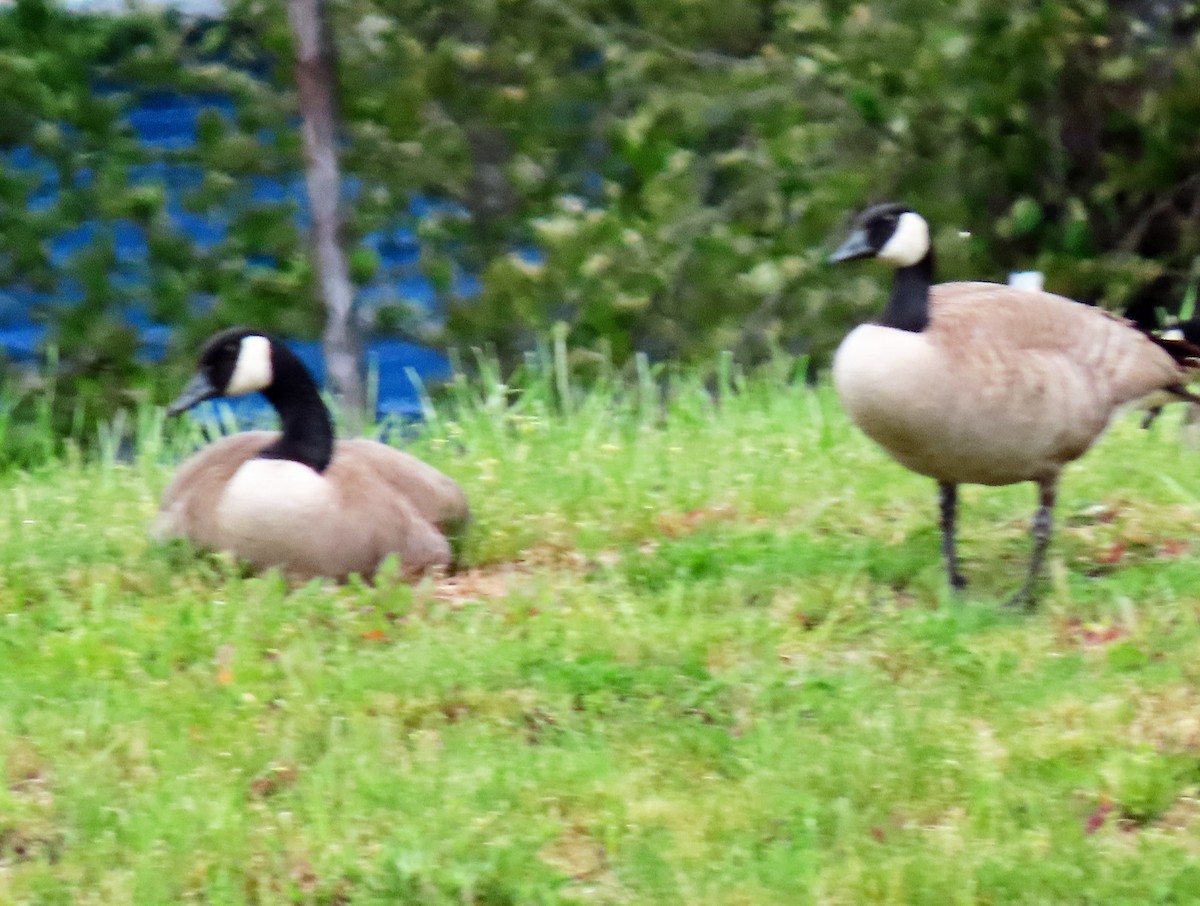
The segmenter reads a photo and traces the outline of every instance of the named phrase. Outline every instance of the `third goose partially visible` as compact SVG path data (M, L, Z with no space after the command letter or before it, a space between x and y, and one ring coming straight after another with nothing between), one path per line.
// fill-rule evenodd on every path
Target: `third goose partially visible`
M897 268L891 297L879 321L859 326L844 339L836 354L832 372L837 393L854 422L903 466L938 481L941 499L942 548L951 586L964 587L954 546L958 486L964 482L998 486L1031 480L1039 486L1040 504L1032 526L1033 548L1025 581L1010 603L1030 603L1049 540L1058 479L1063 465L1081 456L1103 432L1117 408L1160 390L1188 400L1184 363L1196 349L1188 344L1150 337L1127 322L1098 309L1053 294L982 282L934 283L934 251L927 222L916 212L898 204L883 204L860 213L848 238L829 259L833 262L875 257Z
M1158 335L1169 341L1184 341L1200 349L1200 311L1194 311L1188 318L1177 321ZM1176 400L1170 394L1157 393L1139 402L1139 406L1146 410L1142 423L1142 428L1149 428L1161 413L1165 404ZM1189 383L1194 383L1199 376L1196 368L1189 368ZM1189 418L1195 417L1189 413Z

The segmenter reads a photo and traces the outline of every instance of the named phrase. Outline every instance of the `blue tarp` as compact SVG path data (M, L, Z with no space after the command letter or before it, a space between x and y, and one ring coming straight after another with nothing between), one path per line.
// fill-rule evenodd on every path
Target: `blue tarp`
M400 340L378 340L370 343L367 350L368 366L377 377L377 413L383 416L397 416L403 418L420 418L422 414L419 388L413 385L409 370L417 375L420 382L448 380L451 376L449 361L444 354L426 347ZM194 415L199 421L221 421L223 410L243 423L258 423L269 419L270 407L260 394L254 394L243 398L206 403L196 408ZM294 341L287 344L313 373L319 382L324 383L324 360L319 343Z
M459 205L425 197L414 197L403 222L365 236L362 243L379 255L380 268L373 283L360 289L359 304L365 307L401 303L423 310L432 319L439 318L437 290L420 269L421 247L415 227L422 218L464 214ZM195 146L200 116L215 114L233 122L234 106L228 98L211 94L186 95L166 90L142 93L126 119L143 146L163 153ZM416 344L388 339L368 339L368 357L378 372L378 401L380 414L419 415L420 399L406 372L410 368L425 381L437 381L449 376L449 363L442 353ZM200 214L187 210L184 197L203 183L203 170L193 165L160 160L130 169L131 182L162 186L166 199L166 213L173 227L203 251L225 242L234 210ZM22 286L0 287L0 346L11 361L35 362L48 330L35 319L36 309L54 305L74 305L84 297L81 285L64 275L53 292L37 292ZM143 229L127 219L106 223L91 219L52 238L48 251L54 267L63 268L94 241L101 228L112 228L117 268L109 277L114 288L134 292L146 284L148 247ZM0 164L35 177L27 202L31 211L45 211L55 203L60 189L57 171L26 146L0 156ZM283 181L266 177L249 177L237 204L293 203L298 226L307 227L307 202L302 175ZM138 333L142 356L151 361L161 358L168 348L172 329L154 322L133 305L121 313L126 323ZM480 289L477 278L456 268L450 291L460 297L474 296ZM319 343L294 343L294 347L320 378L324 372ZM238 411L250 415L263 406L261 399L240 404ZM351 199L362 187L357 180L347 179L346 196ZM80 171L76 183L88 184L92 172ZM275 263L265 257L257 263L270 267Z

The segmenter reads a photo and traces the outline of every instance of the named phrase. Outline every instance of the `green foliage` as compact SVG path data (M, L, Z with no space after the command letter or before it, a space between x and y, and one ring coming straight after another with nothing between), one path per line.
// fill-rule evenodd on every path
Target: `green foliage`
M1065 0L1039 4L914 2L627 3L509 1L468 3L452 13L421 3L339 3L343 66L348 91L354 162L365 161L383 141L413 184L462 199L473 219L450 228L485 274L484 297L453 307L449 336L517 355L538 331L565 321L575 344L667 357L733 349L743 358L760 357L779 345L824 356L847 325L874 306L872 284L820 266L830 232L866 200L893 196L918 206L938 222L944 275L1002 279L1009 269L1044 268L1054 289L1150 318L1154 306L1177 307L1196 253L1197 151L1190 137L1200 125L1197 6L1190 2L1157 7ZM544 264L532 265L510 255L516 243L533 240L547 253Z
M1002 279L1010 269L1041 268L1055 290L1139 315L1177 307L1195 270L1200 158L1193 137L1200 125L1200 9L1193 1L1158 6L1069 0L1036 3L792 0L729 3L472 0L451 7L414 0L339 0L331 8L339 54L345 171L358 182L346 230L356 282L377 276L378 261L357 239L404 217L414 191L455 202L421 222L422 267L438 289L446 320L423 324L400 304L368 314L375 327L447 344L492 347L510 367L554 324L565 324L574 349L708 361L718 348L751 362L782 348L822 362L847 327L878 306L881 271L833 272L822 263L830 236L865 202L889 196L918 206L936 223L942 275ZM93 386L99 406L118 406L144 377L131 363L132 340L113 313L130 303L175 326L180 357L214 326L242 320L311 338L322 321L305 244L288 205L251 203L244 188L250 175L293 178L301 167L284 0L234 2L223 20L198 26L143 12L117 18L68 16L42 0L23 0L0 15L0 147L28 144L52 164L64 191L56 206L30 213L23 203L36 186L17 172L0 173L0 276L52 293L67 276L83 287L83 304L48 309L71 388ZM231 96L235 113L204 112L195 150L147 152L118 123L134 94L156 87ZM230 238L210 249L194 248L172 228L159 186L129 180L128 165L158 158L195 163L204 177L186 200L190 211L230 217ZM112 286L112 223L123 217L145 228L150 251L144 290ZM47 238L96 216L101 222L89 249L59 268L47 259ZM453 295L458 266L482 276L482 296L465 301ZM124 93L93 93L97 78L124 87ZM196 297L214 300L210 311L189 309ZM529 244L542 250L537 260L516 252Z
M292 206L249 201L248 178L269 175L289 183L302 169L289 105L266 82L249 77L245 68L263 60L263 50L233 40L225 27L185 26L170 16L134 12L122 17L72 15L43 0L23 0L0 14L0 120L0 150L28 149L38 158L43 169L6 168L0 179L0 247L0 283L40 292L48 299L35 314L48 325L59 369L52 420L62 434L92 433L95 423L121 407L134 407L193 355L196 343L217 327L244 321L306 339L318 336L323 319ZM141 99L159 90L176 90L202 97L232 96L237 110L232 124L214 106L201 114L196 148L143 148L122 118ZM189 214L229 219L228 238L209 249L198 246L173 223L155 164L195 165L204 179L183 201ZM137 363L137 335L128 325L128 312L176 327L170 361L155 373ZM146 239L145 261L119 257L114 232L121 225L134 227ZM85 236L83 247L64 261L51 260L50 239L68 233Z

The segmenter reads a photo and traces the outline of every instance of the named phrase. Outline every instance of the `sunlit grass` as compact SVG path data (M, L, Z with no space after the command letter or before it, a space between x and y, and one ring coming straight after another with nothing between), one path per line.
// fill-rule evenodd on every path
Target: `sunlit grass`
M1200 888L1200 624L1200 456L1179 443L1177 416L1144 433L1124 420L1064 479L1047 591L1038 612L1016 615L997 606L1021 579L1034 490L965 488L961 525L969 594L955 601L943 592L932 483L896 467L849 425L830 392L768 375L711 393L688 375L648 375L627 390L608 386L562 405L563 375L551 375L522 396L506 392L489 373L454 390L409 447L463 482L475 510L462 575L442 584L286 588L276 575L250 576L224 558L151 543L145 533L172 466L196 437L167 433L151 410L106 437L97 452L6 475L0 500L0 902L75 903L904 903L1189 902ZM137 438L132 458L119 439Z

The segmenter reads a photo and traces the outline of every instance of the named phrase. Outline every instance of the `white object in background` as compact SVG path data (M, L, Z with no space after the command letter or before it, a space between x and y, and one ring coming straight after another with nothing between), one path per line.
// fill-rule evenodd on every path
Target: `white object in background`
M1039 271L1011 272L1008 278L1008 286L1018 289L1032 291L1042 291L1044 287L1044 274Z

